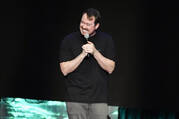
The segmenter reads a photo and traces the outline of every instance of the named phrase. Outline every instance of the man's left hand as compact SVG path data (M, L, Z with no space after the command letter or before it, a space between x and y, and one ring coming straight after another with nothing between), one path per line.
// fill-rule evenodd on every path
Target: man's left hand
M86 53L89 53L93 55L96 51L95 45L91 42L89 40L88 43L82 46L84 47L82 47Z

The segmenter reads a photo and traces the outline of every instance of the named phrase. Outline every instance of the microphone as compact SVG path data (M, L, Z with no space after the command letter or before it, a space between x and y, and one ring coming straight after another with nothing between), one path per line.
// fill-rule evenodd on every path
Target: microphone
M88 42L89 34L85 34L84 36Z
M84 36L86 40L87 41L88 41L89 35L88 33L84 35ZM89 53L87 55L89 58Z

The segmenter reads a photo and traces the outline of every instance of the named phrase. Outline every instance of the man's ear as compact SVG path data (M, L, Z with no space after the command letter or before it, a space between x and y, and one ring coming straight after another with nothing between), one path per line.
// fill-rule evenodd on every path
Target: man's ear
M95 26L95 30L97 30L99 28L100 24L98 22Z

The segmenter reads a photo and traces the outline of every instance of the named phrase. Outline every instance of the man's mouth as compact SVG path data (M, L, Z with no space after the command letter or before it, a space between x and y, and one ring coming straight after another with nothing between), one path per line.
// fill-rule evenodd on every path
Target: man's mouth
M83 29L81 30L85 33L89 32L85 29Z

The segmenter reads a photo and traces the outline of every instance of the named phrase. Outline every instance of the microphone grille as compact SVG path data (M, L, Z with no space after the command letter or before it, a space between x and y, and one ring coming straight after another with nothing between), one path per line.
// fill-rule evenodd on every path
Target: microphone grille
M84 36L87 40L89 38L89 34L85 34Z

